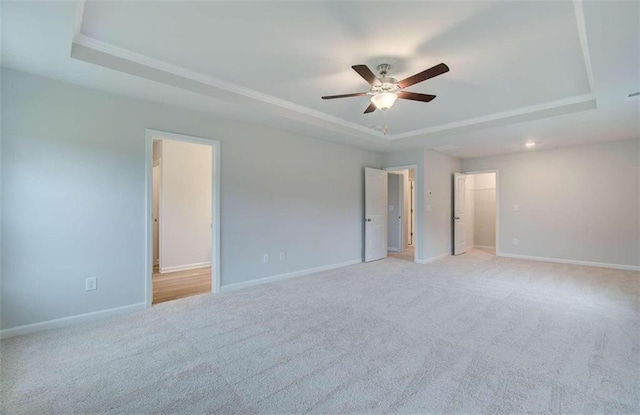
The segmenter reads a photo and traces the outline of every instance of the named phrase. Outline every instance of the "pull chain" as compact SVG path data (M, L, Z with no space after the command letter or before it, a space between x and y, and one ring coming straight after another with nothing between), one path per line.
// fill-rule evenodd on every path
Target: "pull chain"
M383 133L386 136L388 132L387 114L387 110L384 110L383 112L384 116Z

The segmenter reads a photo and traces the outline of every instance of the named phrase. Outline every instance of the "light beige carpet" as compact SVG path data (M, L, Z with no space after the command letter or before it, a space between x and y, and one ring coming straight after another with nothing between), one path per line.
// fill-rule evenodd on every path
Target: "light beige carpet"
M207 295L166 303L138 314L1 341L3 414L113 413L118 414L168 413L455 413L640 413L640 273L499 258L479 251L425 265L393 259L358 265L220 295Z

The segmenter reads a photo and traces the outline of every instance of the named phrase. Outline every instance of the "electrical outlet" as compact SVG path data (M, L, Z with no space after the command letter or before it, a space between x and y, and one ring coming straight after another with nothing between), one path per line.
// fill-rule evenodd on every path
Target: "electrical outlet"
M269 254L264 254L263 257L263 263L268 263L269 261Z
M97 277L87 277L85 283L85 287L86 291L95 290L97 289Z
M280 259L281 261L285 260L285 252L280 252Z
M518 245L519 244L519 240L516 238L513 239L513 244L516 245Z
M519 211L519 205L515 204L513 206L513 211Z

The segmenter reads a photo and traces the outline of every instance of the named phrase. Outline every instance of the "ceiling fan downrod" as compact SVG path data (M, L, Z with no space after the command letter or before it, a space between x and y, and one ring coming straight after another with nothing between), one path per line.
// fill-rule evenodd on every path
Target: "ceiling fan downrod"
M390 70L391 66L388 64L381 64L377 66L377 70L382 78L386 77L386 76Z

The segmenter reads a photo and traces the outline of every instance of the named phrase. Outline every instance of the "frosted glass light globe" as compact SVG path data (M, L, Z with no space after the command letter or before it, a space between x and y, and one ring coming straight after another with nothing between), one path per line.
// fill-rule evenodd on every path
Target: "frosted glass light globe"
M371 97L371 101L378 109L382 110L386 110L394 104L397 99L397 94L389 92L384 92L375 95Z

